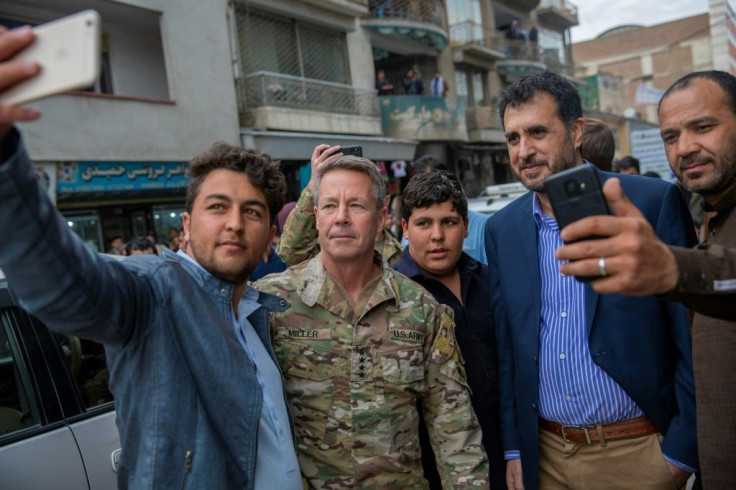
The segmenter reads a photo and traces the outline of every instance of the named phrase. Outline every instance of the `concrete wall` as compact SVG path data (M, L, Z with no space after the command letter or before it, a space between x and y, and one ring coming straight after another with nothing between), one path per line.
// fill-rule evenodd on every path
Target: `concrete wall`
M711 43L713 64L713 68L718 70L729 71L729 59L726 20L727 20L726 5L726 0L709 0L709 20L711 36Z
M164 75L167 92L152 90L148 92L153 96L171 100L165 103L101 96L62 95L29 104L43 112L41 121L21 126L33 159L54 161L75 160L186 160L207 148L217 139L236 144L239 140L239 125L231 62L227 22L228 0L129 0L119 1L99 0L97 4L115 11L127 5L160 12L161 55L156 49L149 49L149 56L141 59L127 55L132 51L140 52L141 46L135 46L130 38L124 35L118 40L114 39L115 29L110 34L110 53L115 75L114 82L121 90L139 92L138 80L148 80L151 87L162 87ZM121 21L135 28L137 15L124 9ZM56 0L54 4L60 6L66 4L77 6L76 0ZM142 40L143 50L152 40ZM23 0L40 3L44 0ZM101 11L104 25L106 15ZM159 73L151 77L151 71Z

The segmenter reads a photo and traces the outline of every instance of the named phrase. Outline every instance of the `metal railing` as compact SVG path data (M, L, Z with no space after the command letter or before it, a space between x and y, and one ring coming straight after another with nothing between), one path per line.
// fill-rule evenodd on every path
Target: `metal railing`
M486 29L480 24L471 21L467 21L450 26L449 31L452 46L461 46L476 45L502 52L505 50L505 46L503 33Z
M566 0L541 0L538 8L551 8L566 13L567 15L577 19L578 15L577 6Z
M239 108L241 112L253 108L267 106L275 106L370 116L378 116L379 112L377 95L375 90L358 88L348 85L329 82L264 71L259 71L245 76L236 80Z
M501 123L498 111L498 106L495 104L485 104L483 105L468 106L466 109L466 122L468 131L488 129L501 129Z
M442 27L446 32L447 24L445 9L442 0L369 0L369 13L370 17L380 19L395 19L429 23Z

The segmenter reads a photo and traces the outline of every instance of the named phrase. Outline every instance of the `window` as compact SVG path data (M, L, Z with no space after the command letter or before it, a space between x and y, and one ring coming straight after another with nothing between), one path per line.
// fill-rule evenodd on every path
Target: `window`
M448 0L447 4L448 20L450 25L467 22L481 23L481 11L480 0Z
M99 79L84 91L98 93L166 100L170 99L161 32L161 12L102 0L88 0L85 4L85 8L93 8L99 12L102 18L101 70ZM0 15L0 24L10 28L28 24L33 26L45 23L77 12L79 8L74 6L74 2L49 2L45 0L7 0L2 3Z
M105 252L105 245L103 240L101 222L97 211L83 211L79 212L65 212L64 216L67 221L68 226L93 250L97 252Z
M345 34L285 17L254 11L248 7L239 6L237 10L237 24L244 75L260 71L265 71L318 80L347 84L351 84Z
M474 72L472 76L473 84L473 100L475 101L476 105L480 105L485 99L485 94L484 77L482 72Z
M455 72L456 84L457 96L460 98L465 98L467 101L469 91L468 86L468 77L466 72L458 69L457 68Z
M33 392L28 371L22 361L16 340L13 336L7 318L3 314L0 326L0 436L20 430L41 423Z
M185 212L185 208L182 206L163 206L155 206L152 208L153 214L155 232L158 242L164 244L168 245L169 239L169 233L172 228L178 231L182 226L181 214Z
M113 401L113 395L108 391L109 371L107 367L104 346L98 343L73 336L56 334L60 347L71 374L79 390L84 407L87 409Z

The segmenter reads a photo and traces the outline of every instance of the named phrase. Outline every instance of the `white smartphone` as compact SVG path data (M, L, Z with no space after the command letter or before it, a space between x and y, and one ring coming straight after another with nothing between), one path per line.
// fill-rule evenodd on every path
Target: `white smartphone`
M91 86L99 77L100 65L100 16L95 10L86 10L33 28L36 38L32 44L12 59L35 61L41 65L41 72L36 76L0 93L0 104L9 105L16 105L62 92Z

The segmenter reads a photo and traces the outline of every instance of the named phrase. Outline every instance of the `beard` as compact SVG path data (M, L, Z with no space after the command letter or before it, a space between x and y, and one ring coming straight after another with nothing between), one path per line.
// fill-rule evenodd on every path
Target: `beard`
M680 162L675 172L678 178L683 184L688 191L700 194L707 198L708 196L719 195L733 186L736 182L736 141L731 141L722 153L713 157L708 155L696 154L686 156ZM687 176L684 172L689 167L710 162L711 166L710 173L694 177Z
M249 276L258 264L258 258L254 262L252 258L239 261L235 263L225 263L217 258L213 250L209 250L205 247L199 247L199 241L190 239L188 245L190 254L197 262L204 269L213 276L224 281L236 284L242 284L246 282ZM256 257L260 258L260 254Z
M567 134L563 148L556 154L552 160L546 160L538 158L535 156L520 161L518 167L511 166L512 171L516 177L528 190L541 193L544 193L544 183L549 176L573 167L576 165L576 158L574 146L569 134ZM521 172L524 168L537 166L537 171L533 174L525 174Z

